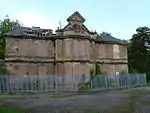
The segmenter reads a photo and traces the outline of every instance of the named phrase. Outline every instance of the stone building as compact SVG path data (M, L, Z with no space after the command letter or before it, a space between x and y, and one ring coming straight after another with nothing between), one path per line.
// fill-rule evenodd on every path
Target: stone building
M128 72L127 59L127 50L125 42L121 40L117 39L106 33L99 34L95 32L91 32L84 24L85 19L81 16L79 12L76 11L67 19L68 23L63 29L57 29L54 34L51 29L42 29L38 27L31 27L33 28L24 27L16 28L6 34L6 47L5 60L7 69L9 74L14 75L69 75L74 76L83 75L90 75L91 70L95 70L95 63L98 62L100 66L102 72L109 74L114 74L117 72L121 73L122 72Z

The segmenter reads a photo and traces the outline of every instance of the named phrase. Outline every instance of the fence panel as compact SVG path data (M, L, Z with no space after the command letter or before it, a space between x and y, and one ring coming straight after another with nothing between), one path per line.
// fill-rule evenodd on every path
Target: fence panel
M142 86L146 85L146 74L125 74L123 75L100 75L95 77L92 81L92 88L95 89L104 89L119 88L124 88L131 87Z
M0 92L17 93L23 92L38 93L58 92L69 91L77 91L78 89L78 84L80 81L81 76L77 76L61 75L39 75L21 76L22 75L18 76L12 75L13 76L5 75L0 75Z
M11 93L16 93L27 92L38 93L61 92L73 92L78 90L79 86L80 83L84 83L83 82L82 76L78 76L60 75L41 75L23 76L18 76L0 75L0 92L2 93L6 92ZM146 85L146 75L144 74L126 74L122 75L100 75L95 77L91 82L92 88L95 89L105 89L120 88L133 87Z

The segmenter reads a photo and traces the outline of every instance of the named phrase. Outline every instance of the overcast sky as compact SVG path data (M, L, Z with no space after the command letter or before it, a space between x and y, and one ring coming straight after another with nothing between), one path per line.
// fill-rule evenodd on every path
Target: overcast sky
M114 37L122 39L129 39L135 31L137 27L144 26L148 26L149 28L150 22L150 13L149 15L150 9L150 0L1 0L0 5L0 20L4 18L6 14L7 15L11 18L16 19L23 23L24 26L38 26L42 28L50 28L54 30L59 26L59 21L61 21L62 25L63 26L67 25L66 20L73 12L78 11L80 12L82 16L86 19L85 25L87 26L89 30L95 30L100 33L100 32L105 31L111 33Z

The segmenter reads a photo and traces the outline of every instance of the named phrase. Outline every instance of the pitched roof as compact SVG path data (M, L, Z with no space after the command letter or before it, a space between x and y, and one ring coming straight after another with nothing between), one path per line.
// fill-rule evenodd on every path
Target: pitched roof
M41 36L39 35L46 36L50 36L52 34L52 30L50 29L40 29L40 27L31 27L33 28L27 27L18 27L16 28L15 28L11 31L5 34L7 36L12 36L16 37L19 36L32 36L30 35L35 36ZM36 31L37 34L34 34L33 31Z
M117 44L121 44L125 45L127 43L125 41L118 39L114 37L109 34L103 34L99 35L100 36L96 39L99 41L109 43Z
M23 27L19 27L15 28L4 35L9 36L25 36L26 35L24 31L26 29Z
M80 17L83 23L85 20L81 14L77 11L73 13L67 20L67 21L71 21L72 19L72 17L76 16L76 15Z

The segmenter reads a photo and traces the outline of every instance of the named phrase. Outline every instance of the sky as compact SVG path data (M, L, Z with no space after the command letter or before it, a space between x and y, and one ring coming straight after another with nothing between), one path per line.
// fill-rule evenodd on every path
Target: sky
M35 26L43 28L49 28L54 30L55 31L59 25L59 20L63 28L67 23L66 19L70 16L70 15L76 11L79 11L82 16L86 19L85 24L89 30L95 30L99 33L103 32L104 31L109 33L113 36L120 39L130 39L135 32L138 27L146 26L150 27L150 12L149 14L150 9L149 4L150 4L150 0L1 0L0 5L0 20L4 19L5 15L7 15L12 19L16 19L20 21L25 26L30 27Z

